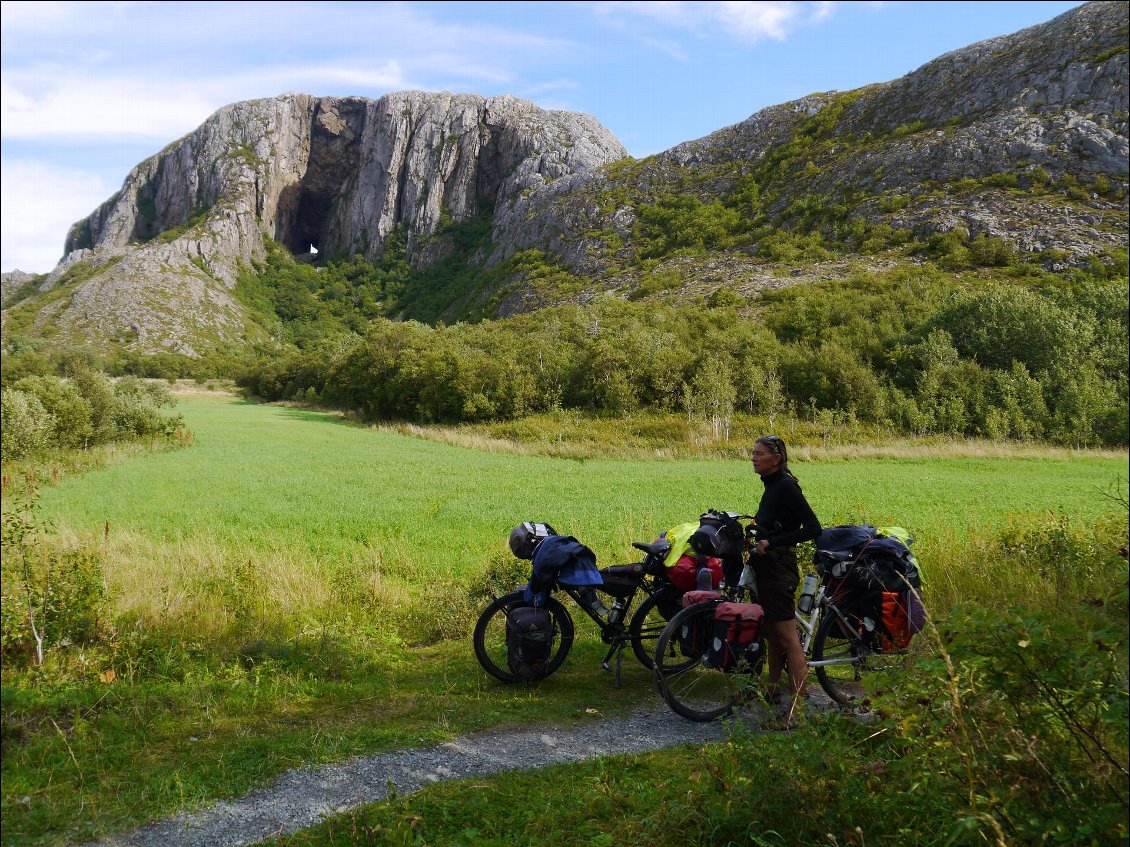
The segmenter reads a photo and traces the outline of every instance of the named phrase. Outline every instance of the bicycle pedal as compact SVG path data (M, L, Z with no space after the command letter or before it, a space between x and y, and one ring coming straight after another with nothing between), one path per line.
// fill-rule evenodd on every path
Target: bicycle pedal
M601 663L601 667L606 671L610 671L613 669L612 668L609 662L605 661Z

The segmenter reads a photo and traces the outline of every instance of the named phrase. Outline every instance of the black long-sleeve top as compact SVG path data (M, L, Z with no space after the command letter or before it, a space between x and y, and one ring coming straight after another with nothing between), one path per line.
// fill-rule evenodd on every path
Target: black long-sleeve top
M789 474L779 470L772 474L761 477L765 487L754 522L761 530L761 536L769 541L769 548L790 547L807 540L815 539L822 531L821 525L806 499L796 479Z

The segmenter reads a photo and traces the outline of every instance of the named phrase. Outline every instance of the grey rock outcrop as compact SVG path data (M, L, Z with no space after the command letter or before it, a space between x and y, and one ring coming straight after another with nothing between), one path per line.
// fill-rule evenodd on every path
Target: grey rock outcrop
M430 238L447 218L459 222L493 209L505 220L509 209L529 194L554 190L555 184L627 155L621 144L593 118L581 114L546 111L518 98L406 92L375 99L294 95L234 104L219 110L197 130L131 170L120 191L68 232L63 262L43 281L43 291L72 280L80 268L84 279L68 301L39 316L39 325L50 323L87 338L124 341L141 349L197 353L196 347L241 340L243 329L242 309L232 295L241 268L264 256L264 234L297 252L318 251L377 258L394 227L406 228L410 260L423 264L443 254L444 242Z
M452 248L444 224L490 215L492 238L475 260L493 264L535 247L589 282L581 300L604 290L635 291L639 281L638 222L645 207L667 194L691 195L705 204L729 196L752 174L760 181L744 208L770 228L788 225L798 200L839 205L846 217L913 233L919 240L952 230L997 238L1064 266L1127 246L1128 99L1127 9L1123 3L1092 1L1041 25L948 53L899 79L846 93L824 92L762 110L746 120L637 163L597 120L581 114L545 111L517 98L408 92L372 99L294 94L226 106L189 135L132 169L119 192L70 230L63 262L39 284L42 291L66 285L67 297L45 297L36 326L97 341L119 341L141 350L196 353L246 337L246 311L233 295L241 269L264 257L267 237L298 253L379 257L391 232L403 226L409 259L417 268L443 258ZM499 301L500 315L544 306L541 292L518 284ZM688 292L710 276L708 267L660 259ZM742 266L760 263L757 242L721 258Z
M507 225L508 251L544 244L582 273L600 274L609 261L605 246L583 233L600 232L623 235L633 216L633 205L610 207L602 200L626 188L642 203L657 191L693 193L704 202L729 193L738 179L773 150L793 140L823 108L841 109L824 128L836 142L811 154L810 170L779 175L764 213L778 221L792 203L807 196L850 197L851 213L872 223L910 230L921 239L952 229L1001 237L1023 250L1061 249L1082 263L1090 255L1126 245L1126 191L1128 167L1128 91L1127 8L1120 2L1091 2L1032 28L950 52L897 80L845 93L825 92L764 109L744 121L674 147L646 161L630 176L631 186L611 175L586 181L582 191L539 195L528 200L522 220ZM968 181L1005 176L1029 182L1111 183L1113 199L1095 195L1074 203L1052 197L1016 196L994 185L970 186Z
M29 285L38 279L38 275L25 272L18 269L0 274L0 303L7 305L10 300L26 290Z

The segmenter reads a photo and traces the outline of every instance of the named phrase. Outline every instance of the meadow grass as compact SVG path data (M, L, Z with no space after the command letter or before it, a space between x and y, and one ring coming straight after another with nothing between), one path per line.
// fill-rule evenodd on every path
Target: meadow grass
M590 545L604 564L632 557L631 540L651 540L662 530L695 517L706 508L755 510L761 487L748 461L713 459L653 460L563 459L471 450L386 431L355 427L334 416L309 410L253 404L223 396L183 397L180 406L198 442L194 447L117 465L62 482L43 493L43 511L61 527L76 533L135 533L158 544L202 544L235 551L278 551L300 561L344 561L360 556L374 559L387 574L440 579L467 574L504 552L508 531L522 519L546 520ZM1016 515L1052 512L1086 522L1112 510L1103 493L1128 476L1127 456L1057 454L1044 458L930 458L830 459L794 464L809 499L825 524L862 521L902 524L918 536L922 554L960 542L969 532L1001 527Z
M462 732L507 724L568 722L616 712L655 697L651 679L635 662L625 661L625 687L617 692L599 665L603 649L588 626L563 670L537 687L516 689L495 684L473 663L467 634L482 604L485 573L518 583L522 569L504 545L508 532L521 519L547 520L591 545L604 565L633 559L631 545L711 508L753 509L761 488L747 460L716 458L562 458L470 449L391 430L362 428L320 411L248 403L225 395L204 393L181 398L180 407L196 439L193 446L111 464L78 476L67 475L42 490L42 513L57 525L60 543L98 548L111 603L102 642L52 651L44 668L4 663L3 844L49 844L112 831L264 783L289 766L444 739ZM1045 568L1019 569L998 543L1008 526L1062 528L1062 538L1120 508L1106 495L1128 476L1126 456L1056 452L1048 458L823 457L794 467L823 522L897 522L914 532L932 607L943 611L959 599L999 600L1002 590L1055 603L1058 582Z

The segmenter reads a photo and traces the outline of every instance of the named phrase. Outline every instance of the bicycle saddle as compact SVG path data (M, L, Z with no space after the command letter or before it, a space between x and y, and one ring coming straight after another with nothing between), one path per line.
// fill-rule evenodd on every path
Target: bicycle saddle
M651 556L655 556L661 558L665 557L670 550L671 546L670 542L665 539L661 539L652 543L638 542L632 542L632 546L646 553Z

